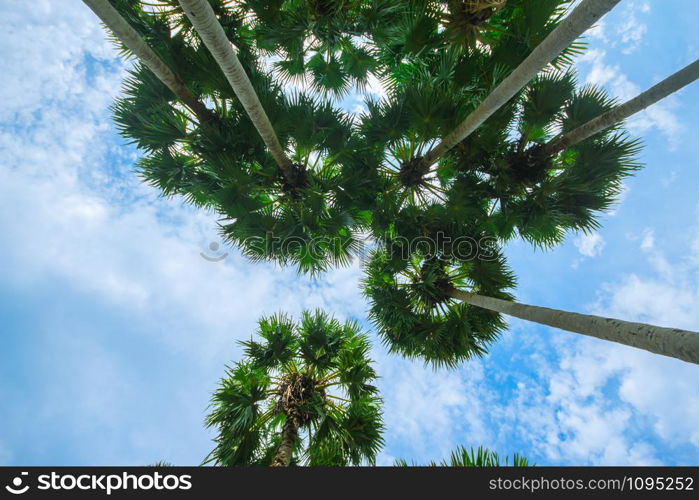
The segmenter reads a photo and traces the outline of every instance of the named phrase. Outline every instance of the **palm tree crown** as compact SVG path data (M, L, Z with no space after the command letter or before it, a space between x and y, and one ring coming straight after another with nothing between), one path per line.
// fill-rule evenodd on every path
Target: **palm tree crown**
M341 465L373 463L382 443L383 426L377 389L373 384L376 376L368 356L370 346L367 338L353 322L342 323L321 311L303 313L299 324L282 314L260 319L258 333L262 341L242 341L246 358L228 370L212 400L212 409L206 424L217 429L216 446L208 460L219 465Z

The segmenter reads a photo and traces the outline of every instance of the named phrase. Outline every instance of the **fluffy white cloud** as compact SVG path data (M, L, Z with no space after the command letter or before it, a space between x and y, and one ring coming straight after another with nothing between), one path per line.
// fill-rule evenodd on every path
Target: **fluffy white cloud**
M636 51L640 46L648 30L647 25L641 20L641 16L651 13L650 3L644 0L640 2L631 1L626 4L623 12L624 22L619 25L617 29L617 35L624 54L630 54Z
M694 424L699 418L699 388L696 383L696 366L613 343L590 339L574 340L564 348L559 348L560 364L548 376L551 381L547 395L527 394L526 400L539 399L542 406L534 405L532 412L548 407L556 410L552 418L542 418L544 431L540 437L542 449L552 458L575 458L593 463L653 463L657 461L653 446L645 441L656 437L673 444L688 443L699 449L699 432ZM683 260L670 263L655 244L652 231L645 231L638 246L646 255L649 271L645 275L631 274L604 286L597 302L591 309L594 314L660 325L699 330L699 317L695 314L699 300L699 262L697 249ZM642 436L632 430L639 424L640 418L649 421L655 435Z
M425 457L432 460L440 460L447 457L451 451L459 445L486 445L492 443L493 439L485 421L485 414L489 409L494 395L486 388L486 376L483 365L480 361L469 362L460 370L433 369L418 362L378 353L378 368L382 377L380 384L384 401L384 417L387 428L387 438L403 445L406 455L399 457L410 461L412 457Z
M574 243L580 254L586 257L595 257L601 255L605 245L605 240L599 233L595 232L593 233L582 233L575 238Z

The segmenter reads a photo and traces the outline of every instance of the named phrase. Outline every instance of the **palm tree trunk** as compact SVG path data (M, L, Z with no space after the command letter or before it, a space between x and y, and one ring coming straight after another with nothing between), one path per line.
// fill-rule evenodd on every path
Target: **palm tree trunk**
M679 329L659 327L651 325L571 312L517 303L480 295L452 288L448 295L472 305L530 321L638 348L693 363L699 364L699 333Z
M506 79L502 81L480 105L459 125L424 156L424 160L430 166L435 162L446 152L465 139L518 92L548 64L585 31L617 4L621 0L583 0L546 38Z
M282 434L282 440L272 461L271 466L280 466L285 467L289 466L292 458L294 445L298 436L298 429L294 422L288 417L283 427Z
M194 112L200 122L206 122L213 118L214 114L188 90L181 78L173 72L149 46L139 34L107 0L82 0L130 51L138 57L156 76L160 80L189 108Z
M291 162L285 153L250 81L236 54L235 48L228 39L211 6L207 0L178 0L198 34L217 62L267 147L287 179L294 179Z
M699 78L699 59L639 95L595 118L567 133L560 135L552 140L542 148L541 154L545 156L551 156L588 138L593 135L606 129L615 124L652 105L696 80Z

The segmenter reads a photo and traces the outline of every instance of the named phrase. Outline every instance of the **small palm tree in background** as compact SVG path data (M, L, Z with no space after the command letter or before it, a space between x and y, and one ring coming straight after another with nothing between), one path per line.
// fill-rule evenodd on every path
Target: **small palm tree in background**
M216 445L206 461L219 465L270 465L274 466L307 465L341 466L373 463L383 442L382 435L381 401L373 384L376 375L368 357L370 342L354 322L342 323L321 311L303 313L298 325L282 314L260 319L258 333L263 341L242 341L246 358L228 370L212 400L212 411L207 420L207 425L217 430Z
M495 452L483 447L479 447L476 449L459 446L456 450L452 452L448 460L443 460L438 463L433 461L427 464L427 466L469 467L487 467L510 466L509 459L507 456L503 459ZM514 453L511 466L516 467L522 467L535 466L524 457ZM408 466L416 464L410 464L405 460L401 459L396 461L395 465L400 466Z

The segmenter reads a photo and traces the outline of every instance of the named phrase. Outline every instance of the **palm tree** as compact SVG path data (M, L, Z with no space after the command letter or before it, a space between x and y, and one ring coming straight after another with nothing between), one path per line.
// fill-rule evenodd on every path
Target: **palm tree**
M319 310L313 313L303 312L300 324L296 324L283 314L260 319L258 333L262 341L242 341L246 358L228 370L212 400L212 410L206 421L208 426L217 429L216 445L206 461L219 465L269 465L273 466L310 465L338 466L352 464L373 463L382 443L381 401L373 384L376 376L368 356L370 344L355 322L342 323Z
M485 355L487 346L495 340L504 326L499 314L505 314L529 321L626 345L689 362L699 364L699 333L675 328L667 328L516 303L505 290L513 286L514 281L505 264L504 257L491 247L486 253L467 260L455 257L453 248L438 257L416 253L412 255L408 265L403 265L384 251L377 251L367 267L365 290L371 301L371 317L389 348L408 356L419 357L437 365L454 366L459 360Z
M465 215L458 205L464 196L454 193L444 169L428 172L429 183L419 176L420 162L413 162L417 173L401 167L432 144L422 139L437 113L450 117L449 95L460 86L470 90L460 90L460 113L469 108L476 87L478 95L489 89L489 81L497 80L497 68L515 66L528 43L554 30L564 0L523 5L513 1L491 14L485 24L502 26L506 21L514 26L505 36L495 30L487 38L489 45L458 53L458 75L474 60L487 68L482 77L464 85L456 78L452 86L438 86L419 97L429 105L439 99L428 115L420 116L425 107L405 106L412 114L400 119L416 132L384 148L382 144L368 142L387 129L362 122L358 132L347 115L320 100L303 94L289 95L261 69L260 54L276 40L265 27L263 6L250 3L232 7L220 1L195 3L212 22L207 45L198 44L195 29L173 0L166 8L142 14L144 29L158 31L158 49L165 52L189 86L212 103L220 120L206 126L198 126L172 106L146 72L136 70L126 84L127 96L114 105L120 131L149 153L138 163L144 178L167 195L182 195L192 203L214 209L222 216L221 227L224 237L253 259L296 264L303 272L315 272L346 263L358 249L358 234L367 229L378 235L409 205L451 198L450 208ZM432 64L427 55L410 52L421 37L420 30L390 27L367 3L352 3L360 9L375 36L371 37L381 74L400 74L403 54L414 58L415 65ZM247 126L247 111L231 93L231 85L218 62L237 57L264 112L291 162L291 168L279 169L279 154L272 164L260 142L254 128ZM439 31L439 17L429 15L401 0L385 3L388 18L418 16L420 27L440 39L427 53L449 55L453 39ZM304 9L291 2L273 16L279 17L289 9L298 17ZM217 63L208 46L215 42L222 52ZM331 18L316 12L311 15L322 25ZM339 33L351 33L351 26L332 25ZM445 119L439 131L446 131L454 124ZM285 37L292 35L292 30L277 39L282 51ZM439 2L424 1L436 13ZM480 4L475 5L475 12L486 13ZM283 248L273 242L292 242ZM390 109L383 122L390 124ZM401 110L401 102L390 106ZM463 179L452 184L463 187ZM474 201L482 206L484 198Z
M288 180L292 181L298 177L297 169L293 165L283 149L268 117L245 71L238 58L234 47L227 37L208 0L178 0L190 21L206 46L214 57L249 116L270 152Z
M636 113L643 110L693 82L699 78L699 60L697 60L637 96L572 130L561 134L542 147L539 153L543 156L552 156L626 119Z
M179 76L173 72L151 48L142 37L122 16L117 9L112 6L108 0L82 0L130 51L138 57L140 61L188 107L192 110L201 122L207 122L214 117L213 113L198 99L193 95Z
M558 99L556 84L536 90L553 71L548 71L536 77L514 98L510 99L455 148L433 165L421 160L427 151L469 116L507 73L516 69L539 39L549 39L574 16L564 19L566 2L521 2L515 0L489 14L487 45L480 44L462 51L446 36L441 42L433 41L429 33L438 32L439 25L414 21L415 27L406 20L405 38L430 39L418 55L408 50L417 40L400 43L398 34L381 49L387 52L395 46L402 57L400 64L387 67L388 98L370 101L356 133L363 152L357 160L345 161L343 171L348 174L342 182L357 191L373 192L373 196L356 196L356 203L372 215L371 228L373 236L381 240L400 225L411 233L412 224L398 224L415 211L408 205L423 206L439 202L449 207L455 221L488 220L491 232L504 239L520 235L538 245L548 246L561 241L569 229L596 229L596 215L614 202L623 178L639 168L633 160L638 144L621 136L605 136L582 154L531 165L533 159L523 158L510 168L513 159L519 159L519 145L513 144L510 132L521 124L532 127L522 134L523 145L541 140L540 116L529 112L522 118L521 107L535 108L540 113L553 105L552 122L563 121L568 126L573 120L562 116L569 103L576 120L581 115L577 108L598 110L606 98L602 92L574 92L574 78L562 83L569 90L565 100ZM580 52L579 44L572 43L550 64L563 70L571 61L570 56ZM453 20L442 2L443 25L442 34ZM450 2L448 7L454 15L459 14L459 2ZM480 7L488 3L464 1L462 7ZM366 165L378 166L374 173ZM602 167L586 168L595 162ZM432 27L418 30L424 24ZM397 233L409 239L409 234Z
M573 70L552 70L537 75L516 98L511 100L475 132L431 168L418 158L440 131L450 128L449 119L467 112L476 92L486 88L493 73L482 69L491 56L474 50L465 59L444 53L431 57L411 70L412 76L403 80L397 93L380 102L371 102L357 134L365 152L362 158L345 163L345 171L359 163L357 171L370 178L362 165L376 165L376 178L354 189L374 190L374 196L366 198L364 207L372 212L372 234L382 242L389 233L411 240L438 231L431 222L426 229L420 219L429 219L436 203L449 210L437 221L443 233L454 238L459 236L459 225L478 225L494 236L506 240L519 236L538 246L548 247L561 242L570 230L592 231L599 227L599 215L613 204L622 188L622 181L640 168L637 159L640 143L627 136L621 128L613 127L555 157L545 157L535 153L559 129L570 130L613 107L614 101L601 89L589 85L576 89L576 76ZM473 76L465 74L464 67L475 67Z
M583 0L557 28L506 78L491 93L478 107L478 108L422 157L422 161L428 165L435 163L441 156L467 137L516 94L539 72L586 30L617 4L621 0Z
M263 106L284 143L292 145L293 178L284 174L265 148L247 113L207 48L197 41L191 25L179 9L145 11L134 1L121 1L116 5L128 23L150 42L187 85L212 104L217 119L206 122L196 121L179 107L165 85L140 63L136 65L125 82L123 96L118 98L113 108L119 131L146 152L137 164L145 181L155 186L166 196L181 195L190 203L214 210L221 215L220 229L226 241L237 246L252 260L267 260L296 265L301 272L317 273L332 265L346 265L358 246L355 228L355 215L338 201L341 167L337 160L351 136L352 119L328 101L301 93L288 95L265 72L246 35L245 18L230 10L219 21L239 49L238 56Z
M508 455L503 459L495 452L480 446L476 449L460 446L454 451L452 451L448 460L443 460L439 463L432 461L426 465L436 467L489 467L510 466ZM513 454L511 467L522 467L535 466L524 457L518 454ZM409 466L415 464L408 464L406 460L396 460L396 466Z

